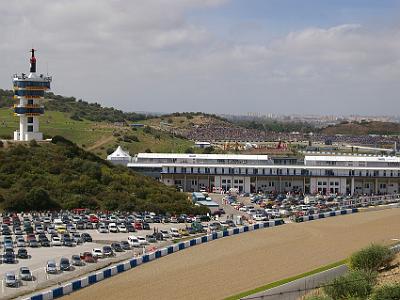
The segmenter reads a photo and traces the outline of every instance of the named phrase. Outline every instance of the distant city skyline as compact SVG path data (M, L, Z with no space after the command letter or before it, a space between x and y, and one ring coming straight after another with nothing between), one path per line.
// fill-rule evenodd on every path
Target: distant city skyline
M170 112L181 111L200 111L219 114L245 114L252 112L281 115L299 114L332 115L397 116L399 111L400 47L400 0L251 0L170 0L116 1L74 0L63 2L45 0L31 1L6 1L0 8L0 32L2 65L0 69L0 88L11 89L11 77L15 72L29 72L29 48L37 48L38 71L44 73L48 71L54 76L52 92L128 111Z

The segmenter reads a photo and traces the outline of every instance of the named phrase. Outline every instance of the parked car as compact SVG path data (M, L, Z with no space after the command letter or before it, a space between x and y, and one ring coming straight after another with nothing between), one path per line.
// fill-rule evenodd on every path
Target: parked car
M180 228L178 231L181 236L189 236L189 233L187 229L185 228Z
M109 246L103 246L102 253L103 251L103 257L110 257L114 255L114 253L111 247Z
M62 246L62 244L61 239L57 236L53 236L52 238L51 245L54 246Z
M40 245L36 239L30 239L28 243L29 247L34 248L38 248Z
M156 243L157 241L156 236L155 238L155 234L151 234L153 235L146 235L146 239L148 243Z
M3 254L3 263L10 264L14 264L15 262L15 256L14 254L10 252L7 252Z
M99 233L108 233L109 231L107 227L103 224L99 226L97 230Z
M27 250L24 248L19 248L17 252L17 253L16 257L22 259L27 259L29 258Z
M143 230L142 223L140 222L135 222L134 225L135 230Z
M113 251L118 252L123 252L124 250L121 245L120 243L113 243L112 242L111 247L113 250Z
M73 241L70 237L65 237L63 241L63 245L67 247L71 247L75 246L74 242Z
M167 230L160 230L161 235L162 233L163 239L167 239L171 238L171 236L168 232Z
M128 239L128 243L129 243L131 247L135 247L136 248L141 246L141 245L138 239L134 236L129 236Z
M147 239L141 236L137 236L137 238L141 246L146 245L148 245L149 244L147 240L145 240Z
M11 272L7 272L4 277L4 283L6 287L17 287L18 285L18 280L15 274L16 273Z
M84 264L80 256L78 255L72 255L71 260L72 265L75 266L83 266Z
M46 272L49 274L57 274L57 266L54 260L49 260L46 265Z
M126 225L126 228L128 232L135 232L136 231L133 225L129 223Z
M123 224L119 224L117 227L118 231L124 233L128 232L127 231L127 229L125 225Z
M63 271L69 271L71 269L71 265L69 259L64 257L60 259L60 270Z
M80 256L81 259L86 263L93 263L97 262L97 257L93 256L94 255L90 252L83 252Z
M16 246L19 247L25 247L26 245L26 243L24 239L23 238L23 237L19 238L18 238L16 242Z
M24 281L32 281L33 279L33 277L31 272L29 268L27 267L21 267L19 270L19 278Z
M110 233L116 233L118 232L118 228L115 223L111 223L108 225L108 229Z
M99 248L93 248L92 253L93 257L98 258L103 258L103 253L101 249Z
M131 247L129 243L127 242L129 241L121 241L120 244L123 250L131 250Z
M43 247L50 247L51 245L48 239L47 238L45 239L41 239L40 242L40 246Z
M90 234L86 233L82 233L81 237L84 242L92 242L92 238Z
M175 228L171 227L170 230L170 234L172 238L180 238L181 236L177 228Z

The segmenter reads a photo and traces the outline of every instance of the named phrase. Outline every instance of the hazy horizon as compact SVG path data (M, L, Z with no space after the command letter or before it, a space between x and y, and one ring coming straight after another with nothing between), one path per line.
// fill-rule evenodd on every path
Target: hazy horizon
M339 0L335 1L307 0L300 1L292 0L213 0L83 1L73 0L66 2L45 0L31 1L24 0L4 3L0 8L1 43L0 50L3 59L0 75L0 88L12 89L11 74L29 71L29 48L37 48L38 72L48 72L54 77L52 92L78 98L127 111L169 112L196 111L220 114L241 114L254 113L284 115L296 114L313 115L382 115L397 116L400 105L398 100L400 71L400 0Z

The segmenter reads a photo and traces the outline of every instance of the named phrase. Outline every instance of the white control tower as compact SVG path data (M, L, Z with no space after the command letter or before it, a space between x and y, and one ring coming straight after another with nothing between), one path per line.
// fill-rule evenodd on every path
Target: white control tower
M17 141L43 140L43 134L39 130L39 117L44 114L44 107L41 103L41 101L44 97L44 92L50 89L50 85L52 78L48 76L40 75L36 74L36 66L35 49L31 49L30 68L29 76L23 73L20 75L15 74L13 78L14 96L19 101L14 106L14 114L20 118L20 128L14 132L14 140Z

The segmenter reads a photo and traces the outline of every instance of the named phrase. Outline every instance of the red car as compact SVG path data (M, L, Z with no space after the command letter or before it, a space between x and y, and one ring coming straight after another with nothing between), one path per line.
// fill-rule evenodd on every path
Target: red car
M91 254L93 253L88 252L84 252L80 254L80 256L81 260L82 260L87 263L95 263L97 262L97 258L96 258Z
M95 215L90 215L89 218L89 222L94 223L98 223L99 222L99 218Z
M11 225L11 219L8 217L3 217L3 224L5 224L9 226Z
M135 230L143 230L143 227L141 222L135 222L134 225Z

